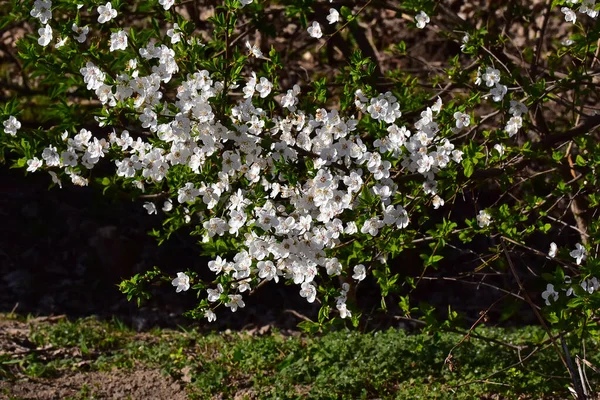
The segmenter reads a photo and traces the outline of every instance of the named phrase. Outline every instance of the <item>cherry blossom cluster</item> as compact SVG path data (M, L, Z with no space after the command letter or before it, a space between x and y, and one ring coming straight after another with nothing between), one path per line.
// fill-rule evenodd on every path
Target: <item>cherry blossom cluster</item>
M180 71L174 47L152 38L127 62L124 70L108 72L91 60L78 67L85 87L100 101L106 114L126 112L137 117L137 125L123 129L115 127L105 140L85 128L64 132L59 143L45 147L41 153L27 161L27 171L47 170L58 185L62 185L61 176L68 176L74 185L87 186L89 173L104 157L113 161L117 177L143 191L150 185L163 184L165 198L142 204L148 213L182 217L184 223L198 226L204 244L231 237L239 244L230 253L217 256L207 264L215 278L206 291L204 315L210 321L216 320L215 308L222 304L233 312L245 307L243 296L263 282L289 282L298 286L300 296L312 303L319 300L318 281L332 277L351 276L353 283L343 282L334 303L342 319L353 316L346 304L350 288L365 279L373 265L347 265L337 250L349 242L369 239L409 227L412 211L394 179L403 174L414 174L422 180L422 193L434 209L445 206L436 176L446 168L457 168L464 154L441 132L458 133L472 124L471 116L460 107L449 127L440 126L437 119L442 109L442 98L421 110L418 118L411 126L402 121L401 105L391 92L369 95L358 89L354 94L354 110L379 129L371 140L361 132L359 119L334 109L303 110L300 103L301 86L278 88L266 77L249 70L239 82L221 82L206 70ZM41 22L38 43L45 47L53 40L51 0L36 0L30 15ZM508 90L500 81L500 71L490 66L478 70L476 84L491 88L486 97L501 103ZM131 51L128 30L118 27L99 44L101 49L110 52ZM510 101L509 117L504 129L511 138L522 127L527 108L521 101ZM60 39L55 47L61 47L69 37L83 45L91 29L69 21L70 36ZM109 2L96 8L98 24L110 24L120 17ZM172 282L178 293L191 289L194 279L180 271ZM4 132L14 137L22 125L13 115L3 122ZM165 33L172 46L185 37L177 23ZM492 216L484 209L475 216L480 229L492 224ZM232 94L230 111L224 111L214 105L222 94ZM570 255L580 264L586 257L585 247L579 245ZM547 304L559 297L550 284L542 296ZM309 36L322 38L321 26L315 21L308 28ZM258 47L245 42L250 55L267 61ZM419 29L431 21L422 11L414 18ZM332 8L326 18L331 25L340 21L340 13ZM581 283L585 291L599 289L595 278ZM276 100L280 106L274 110L261 108L266 100ZM165 11L173 7L174 0L158 0ZM493 148L502 156L505 148L497 143ZM98 119L99 126L107 126L109 118ZM369 208L360 204L365 198L371 199ZM170 173L183 177L183 181L172 180ZM240 0L242 8L253 0ZM557 250L555 245L548 256L554 257Z
M546 287L546 289L542 292L541 296L547 306L551 305L551 303L558 301L560 293L556 290L554 285L549 283ZM579 285L584 292L591 295L600 288L600 281L596 277L592 277L587 279L583 279ZM568 297L575 295L574 286L572 286L572 281L570 276L566 275L564 278L564 287L560 290Z
M132 97L132 110L139 115L139 128L150 132L160 140L149 142L125 130L112 132L107 140L94 137L90 131L82 129L71 138L68 132L63 133L61 148L50 145L37 157L27 161L31 172L44 166L50 170L55 181L60 182L55 170L62 167L76 185L86 185L87 181L82 175L109 154L115 161L116 174L143 190L148 183L163 182L172 167L185 166L194 179L171 189L171 196L160 207L166 214L174 212L175 202L185 209L185 222L201 224L205 243L226 235L238 237L242 245L230 259L218 257L208 265L221 283L207 292L209 304L223 303L233 311L245 306L242 295L262 281L291 281L300 286L300 295L313 303L318 295L315 280L321 272L329 276L342 275L347 268L354 271L353 278L358 282L364 279L368 271L364 265L345 265L335 257L335 247L357 235L378 236L383 229L404 229L410 220L407 210L393 200L399 189L392 179L392 171L423 174L423 192L433 197L433 207L443 206L443 200L437 194L436 173L461 159L462 152L446 139L438 136L440 129L435 119L442 106L441 99L421 113L421 117L414 125L414 133L397 122L402 114L397 100L389 91L370 99L358 90L356 94L356 108L384 125L385 132L372 143L364 143L357 130L357 119L344 117L336 110L319 109L314 115L298 109L300 87L295 85L280 97L281 113L271 118L254 102L272 95L273 85L267 78L252 72L242 88L243 100L233 107L227 121L218 121L211 100L224 90L224 83L213 79L207 71L192 72L175 90L177 100L172 105L165 102L161 85L168 83L179 70L174 51L166 45L151 41L139 50L139 57L130 60L125 70L110 79L107 72L89 60L80 70L84 84L108 110ZM308 178L291 181L275 169L280 161L308 170ZM380 209L357 211L359 199L365 189L381 203ZM109 52L127 48L127 33L120 30L111 34ZM98 8L99 23L106 23L118 16L108 3ZM344 286L335 304L342 317L352 316L345 304L348 286ZM190 278L182 273L172 282L179 292L190 288ZM73 25L74 38L80 42L90 30ZM140 62L153 63L150 75L142 75L138 67ZM16 134L18 120L10 119L3 124ZM148 201L143 205L149 213L158 213L157 205ZM207 308L206 317L212 321L217 317ZM310 167L304 166L306 158L313 160ZM229 91L239 86L233 83ZM469 124L463 116L463 125Z
M109 144L105 139L100 139L92 136L91 132L85 129L81 129L73 138L68 138L68 132L64 132L61 137L65 146L64 150L59 151L56 146L50 145L44 149L41 155L42 159L35 157L27 161L28 169L29 172L34 172L43 166L45 162L47 167L55 167L64 168L66 172L71 179L73 184L80 186L87 186L88 180L82 176L75 167L80 166L87 170L92 169L104 155L108 152ZM54 182L60 185L62 185L55 171L50 170L49 172Z
M580 265L582 261L584 261L587 257L587 251L585 247L579 243L577 243L575 249L568 254L575 259L577 265ZM551 258L553 258L557 255L558 247L553 241L550 245L550 248L547 255Z
M323 36L321 25L317 21L313 21L311 25L307 29L308 35L314 38L319 39ZM334 24L340 21L340 14L335 8L331 8L327 17L326 18L329 24Z
M410 223L409 211L398 200L398 189L393 174L417 173L423 176L423 193L430 197L433 208L443 207L445 201L438 194L437 173L452 164L460 164L463 155L448 139L440 136L441 129L436 120L442 106L441 98L425 109L411 128L401 123L400 103L389 91L370 98L359 89L355 94L355 108L384 128L373 142L364 142L358 130L358 119L342 115L336 110L318 109L314 115L299 108L300 86L294 85L279 96L280 112L271 117L256 103L272 96L277 88L265 77L249 71L247 82L232 82L227 89L230 93L241 87L242 100L232 108L227 120L218 120L212 101L225 90L225 83L216 80L205 70L190 72L175 89L176 101L168 103L163 89L180 72L173 48L152 39L127 64L127 68L113 76L90 60L79 68L83 82L108 111L125 103L138 117L139 127L133 129L149 132L158 140L147 141L127 130L113 131L106 140L83 128L73 136L65 131L60 144L47 146L39 157L28 160L28 171L46 168L56 183L62 185L58 172L62 169L75 185L87 185L87 173L104 157L112 158L118 176L142 190L149 184L164 182L172 168L185 167L190 180L169 189L169 196L160 204L145 202L143 206L150 214L172 214L182 207L185 223L201 225L204 243L226 236L238 238L239 248L230 258L215 257L207 266L215 275L215 287L207 290L208 304L223 304L234 312L245 305L242 296L263 281L290 281L299 286L300 295L310 302L317 301L317 280L320 274L330 276L351 275L357 283L365 279L370 269L362 265L346 265L336 257L336 248L345 242L366 236L377 237L385 230L405 229ZM40 30L39 44L46 47L52 39L50 0L37 0L31 14L45 26ZM129 49L127 29L116 29L101 47L112 53ZM482 77L497 102L506 92L506 87L499 84L499 71L489 67ZM98 24L110 24L119 17L111 2L96 7ZM345 303L350 286L346 282L336 300L336 306L343 319L352 315ZM276 169L281 162L307 171L299 179L291 180ZM90 28L71 23L72 39L80 43L86 43ZM190 289L190 277L180 272L172 282L178 292ZM381 206L377 209L360 209L360 199L367 192ZM456 112L455 133L471 124L469 114ZM182 40L182 32L176 24L166 32L172 45ZM6 133L14 135L21 124L12 117L4 123ZM308 29L310 36L322 37L321 26L315 21ZM331 25L340 21L339 12L332 8L326 18ZM477 217L480 226L487 226L492 220L483 210ZM247 42L246 46L253 57L264 58L259 48ZM418 27L423 28L430 20L422 11L416 18ZM159 0L165 11L173 5L172 0ZM144 75L138 67L142 62L152 72ZM216 318L211 307L205 311L209 321ZM241 1L243 7L252 2ZM105 127L104 118L98 124Z
M511 100L510 103L509 113L511 117L508 121L505 128L505 132L511 137L515 135L522 126L523 122L523 115L527 112L527 108L522 102Z
M500 83L500 71L492 67L487 67L483 73L481 73L481 67L477 70L477 75L475 83L480 86L483 82L488 88L491 88L489 93L484 97L492 97L493 102L501 102L506 94L508 90L506 86Z
M580 286L586 293L593 294L596 290L600 289L600 282L595 276L581 281ZM556 302L559 297L559 292L555 290L554 284L548 284L545 291L541 295L546 305L550 305L552 302ZM579 265L587 258L588 254L586 248L578 242L574 250L570 251L569 255L575 259L577 265ZM564 286L562 291L564 291L567 297L575 294L572 284L571 276L565 275L564 280ZM557 255L558 247L553 241L550 245L550 249L547 256L552 259Z
M492 97L493 102L501 102L508 91L508 88L500 82L501 75L499 70L492 67L485 68L485 72L482 73L482 68L480 67L477 72L475 84L480 85L485 84L485 86L491 88L489 93L483 97ZM521 101L511 100L508 112L510 116L503 130L511 137L517 134L519 130L523 125L523 118L528 110L525 104ZM454 116L456 120L456 129L459 130L464 126L468 126L470 122L468 115L458 112ZM494 148L499 154L501 158L504 153L504 147L500 144L495 144Z
M583 0L577 10L578 11L583 14L587 14L590 18L597 19L599 12L596 8L596 0ZM564 15L566 22L570 22L575 24L577 19L577 15L573 9L565 6L561 7L561 11ZM567 3L569 3L573 6L579 3L579 0L568 0Z
M403 230L409 223L408 212L400 205L391 203L398 187L389 176L393 160L401 160L401 166L410 172L420 172L425 178L424 189L427 194L437 195L435 173L448 166L451 160L458 163L462 154L448 140L435 136L439 129L433 115L440 112L441 100L423 112L413 135L406 127L394 124L401 114L396 100L389 92L369 100L359 91L356 95L356 105L374 119L388 124L387 134L376 140L372 152L356 133L357 120L343 118L337 111L320 109L314 116L299 110L272 119L274 128L265 131L265 112L253 104L252 99L268 97L273 86L267 79L252 72L243 89L244 99L232 109L230 121L235 130L229 130L217 121L208 99L222 90L223 84L212 80L205 70L191 75L177 90L179 112L170 123L156 124L155 118L149 120L146 112L140 116L142 126L154 131L163 142L163 147L153 146L138 139L135 143L126 131L110 139L128 156L116 162L118 175L143 181L160 181L173 165L187 165L194 173L200 173L219 156L220 168L216 182L187 183L177 190L177 202L189 206L199 203L204 211L197 215L204 229L204 242L226 235L242 236L243 248L229 260L219 257L209 263L208 268L217 275L232 278L229 291L220 286L210 290L208 300L212 303L218 301L225 292L225 305L234 311L245 306L241 295L261 281L291 280L300 286L300 295L310 302L315 301L317 292L314 280L322 269L329 276L341 275L347 266L328 254L345 238L359 233L376 237L385 226ZM314 177L294 184L272 171L276 161L283 160L290 164L300 164L308 153L312 156ZM381 201L382 206L360 224L344 216L356 209L359 195L365 187ZM300 88L296 86L281 99L282 109L295 109ZM335 301L342 317L352 315L345 305L347 288ZM365 265L356 265L353 278L359 281L366 277ZM279 138L266 149L260 143L266 137ZM265 200L252 195L259 186L267 196ZM156 212L156 207L144 205L149 211ZM214 314L207 312L207 318L214 319ZM438 207L443 201L437 196Z

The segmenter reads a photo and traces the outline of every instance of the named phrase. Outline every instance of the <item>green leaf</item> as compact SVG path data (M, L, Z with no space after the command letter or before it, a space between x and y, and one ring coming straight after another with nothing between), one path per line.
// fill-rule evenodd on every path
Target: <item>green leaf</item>
M546 319L552 324L558 323L559 321L559 319L556 313L552 312L550 314L549 312L547 316L546 314Z
M320 325L318 323L310 321L304 321L302 322L301 322L297 325L300 329L309 334L313 334L317 333L320 329Z
M574 297L576 298L572 298L567 304L567 307L572 308L577 308L584 304L585 300L583 297Z
M344 20L350 20L352 17L353 19L352 11L349 7L345 6L342 6L340 9L340 14Z
M464 173L465 177L469 178L473 174L474 170L474 166L472 162L469 160L465 159L462 163L464 169Z
M330 309L328 305L323 305L320 309L318 315L318 320L321 324L325 322L329 317L329 315Z

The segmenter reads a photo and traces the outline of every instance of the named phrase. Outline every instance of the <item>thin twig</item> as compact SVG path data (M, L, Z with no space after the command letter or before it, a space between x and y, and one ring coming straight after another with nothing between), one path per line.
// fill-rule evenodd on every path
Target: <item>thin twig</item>
M317 51L320 51L327 43L331 38L341 31L359 16L361 13L372 1L373 0L368 0L357 12L353 17L352 19L348 19L348 21L346 22L326 39L325 40L317 49Z
M546 6L544 18L540 34L537 41L536 46L535 60L531 67L531 76L534 80L536 78L537 70L539 63L545 35L551 12L553 2L552 0L548 0Z
M578 374L576 372L571 359L564 337L561 332L559 335L561 342L562 347L565 354L566 361L569 372L574 385L577 396L579 400L586 400L587 397L585 393L584 389L582 389L581 383L578 378Z
M527 302L531 307L534 313L538 319L541 325L548 335L552 343L564 366L568 369L566 361L555 339L545 321L539 312L537 307L530 297L522 282L517 273L514 265L507 248L504 238L501 238L501 242L503 250L506 256L511 272L524 296Z
M311 319L303 315L292 309L287 309L283 312L289 313L297 317L298 318L308 322L313 322Z

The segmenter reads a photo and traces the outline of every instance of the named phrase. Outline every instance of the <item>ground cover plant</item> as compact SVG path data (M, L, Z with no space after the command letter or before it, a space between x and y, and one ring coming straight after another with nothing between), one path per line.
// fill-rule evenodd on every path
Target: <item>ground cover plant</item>
M46 398L43 393L53 389L65 398L101 398L119 393L139 398L140 393L121 384L106 385L107 378L95 385L94 378L110 376L114 382L135 381L138 372L149 374L164 386L156 385L155 390L165 390L176 398L293 398L338 399L382 398L387 399L425 398L440 399L505 398L540 399L563 398L563 383L570 380L567 372L554 376L561 366L541 328L509 329L483 328L478 333L507 344L503 346L474 338L455 349L462 336L456 333L444 333L438 336L408 333L394 329L367 334L348 330L332 332L314 338L281 332L236 332L207 334L196 329L156 330L145 333L136 333L117 321L100 322L92 318L70 321L65 318L27 318L3 315L0 323L4 329L0 341L3 353L0 372L3 378L22 378L17 381L0 381L0 392L12 398ZM450 371L444 364L449 351L456 360L456 367ZM595 348L599 343L587 338L586 345ZM598 354L594 353L589 360L596 364L600 361ZM578 338L572 335L567 342L577 346ZM598 385L598 378L593 378L591 383ZM70 382L66 389L61 382ZM520 362L527 356L528 363Z
M453 3L418 0L404 2L284 1L121 1L3 1L0 25L7 33L2 50L5 57L0 156L4 164L33 173L47 172L51 185L92 185L110 197L139 200L139 206L163 219L163 228L150 232L161 243L180 231L196 237L202 253L212 258L204 270L181 269L176 275L164 274L157 265L124 280L120 289L139 304L151 295L153 284L171 284L178 293L199 298L187 316L212 322L225 312L242 312L251 295L269 284L295 285L298 295L319 306L319 312L299 325L311 334L349 326L366 328L372 310L391 311L392 317L421 324L426 332L461 330L464 340L491 317L518 323L523 312L533 316L571 380L561 384L582 400L593 393L586 370L595 371L584 344L598 337L598 205L598 167L600 159L597 106L599 31L595 1L556 1ZM479 312L424 302L423 287L429 282L472 288L472 297L461 296L458 303L474 303ZM451 352L443 361L454 369Z

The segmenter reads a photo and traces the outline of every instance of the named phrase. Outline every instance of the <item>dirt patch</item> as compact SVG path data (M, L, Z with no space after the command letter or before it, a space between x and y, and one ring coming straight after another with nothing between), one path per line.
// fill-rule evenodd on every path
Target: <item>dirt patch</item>
M0 382L0 390L6 395L15 396L21 399L51 400L71 397L76 398L113 399L161 399L182 400L188 398L183 387L172 378L161 374L159 369L141 369L128 373L118 370L107 372L94 372L66 374L54 379L30 379L13 382Z
M116 368L109 372L87 371L83 372L59 371L60 374L49 379L27 377L15 370L15 379L0 381L0 399L9 398L45 400L70 398L75 399L164 399L168 398L174 400L187 399L184 384L167 375L161 373L160 369L147 367L142 365L136 365L132 371L125 371ZM30 329L37 324L53 324L65 316L34 318L26 323L16 320L0 318L0 357L8 355L15 359L27 354L35 353L38 358L46 360L63 357L73 349L55 348L51 346L40 348L29 340ZM66 356L75 358L76 354L71 354Z

